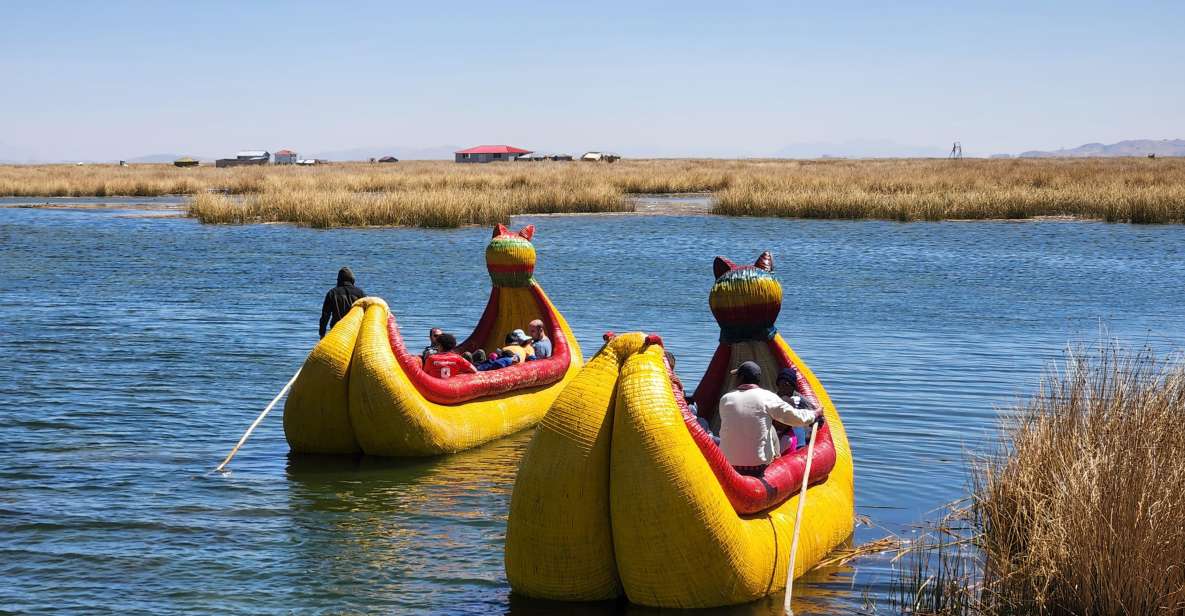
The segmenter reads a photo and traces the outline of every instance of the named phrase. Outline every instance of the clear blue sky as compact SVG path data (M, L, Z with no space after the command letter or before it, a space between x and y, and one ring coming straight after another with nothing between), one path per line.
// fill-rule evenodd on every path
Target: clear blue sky
M368 146L418 147L506 142L538 150L606 149L635 154L734 156L768 155L793 144L870 140L939 148L959 138L969 153L988 154L1141 138L1185 138L1185 2L1141 3L884 3L596 2L462 3L439 9L426 3L170 2L5 3L0 32L0 159L116 159L166 151L220 156L242 148L289 148L312 153Z

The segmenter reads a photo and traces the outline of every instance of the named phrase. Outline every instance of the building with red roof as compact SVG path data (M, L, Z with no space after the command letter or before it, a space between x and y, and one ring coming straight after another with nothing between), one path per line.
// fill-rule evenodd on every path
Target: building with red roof
M282 149L274 152L274 158L275 164L295 164L298 159L298 154L292 150L286 149Z
M523 155L532 153L531 151L507 145L482 145L455 152L455 162L476 163L483 163L501 161L512 161Z

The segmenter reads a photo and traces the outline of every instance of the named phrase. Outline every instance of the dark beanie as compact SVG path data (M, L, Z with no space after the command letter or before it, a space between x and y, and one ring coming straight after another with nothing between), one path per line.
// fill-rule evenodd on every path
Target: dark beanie
M337 285L349 284L353 284L355 281L354 273L347 267L342 267L339 271L337 277Z
M754 384L759 383L761 376L761 369L759 365L752 361L744 361L734 370L730 372L739 376L742 383L749 383Z
M797 371L792 367L787 367L781 369L778 373L776 381L780 381L784 380L793 384L797 384Z

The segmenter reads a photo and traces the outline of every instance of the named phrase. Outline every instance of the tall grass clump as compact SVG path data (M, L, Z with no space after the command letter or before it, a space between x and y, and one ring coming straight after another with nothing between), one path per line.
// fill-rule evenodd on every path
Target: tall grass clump
M972 460L971 504L964 515L949 517L910 548L897 585L896 604L904 611L941 614L1185 614L1185 362L1160 360L1150 352L1129 353L1111 346L1095 353L1073 352L1062 369L1050 372L1034 396L1005 421L998 451ZM975 548L970 557L962 551L968 546Z
M347 190L273 190L239 197L208 193L196 195L189 204L189 215L205 223L228 224L283 222L318 228L375 226L409 226L431 228L448 228L479 224L508 223L511 216L522 214L604 212L626 211L633 206L616 190L602 185L583 186L564 185L556 187L468 189L462 188L420 188L399 191L358 193Z
M1185 363L1160 361L1149 352L1130 354L1110 347L1092 355L1073 353L1063 370L1046 377L1036 396L1021 408L1005 429L1009 444L999 454L977 461L973 486L975 523L981 535L978 542L985 555L984 600L989 606L1054 614L1161 614L1185 612Z

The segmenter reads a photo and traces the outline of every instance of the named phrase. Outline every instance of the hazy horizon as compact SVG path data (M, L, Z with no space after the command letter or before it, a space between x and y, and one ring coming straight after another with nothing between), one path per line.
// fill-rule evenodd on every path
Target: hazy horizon
M1185 137L1185 80L1176 79L1185 44L1177 31L1185 16L1182 3L1143 3L1137 6L1066 3L982 7L944 4L810 6L697 4L485 5L448 9L380 3L338 7L292 2L251 5L215 2L198 5L121 3L96 5L8 7L0 60L9 95L0 100L0 161L117 160L166 153L225 156L242 149L293 149L304 155L383 149L430 151L488 143L509 143L539 151L609 150L632 156L744 157L790 155L943 155L957 139L968 156L1072 148L1085 143Z

